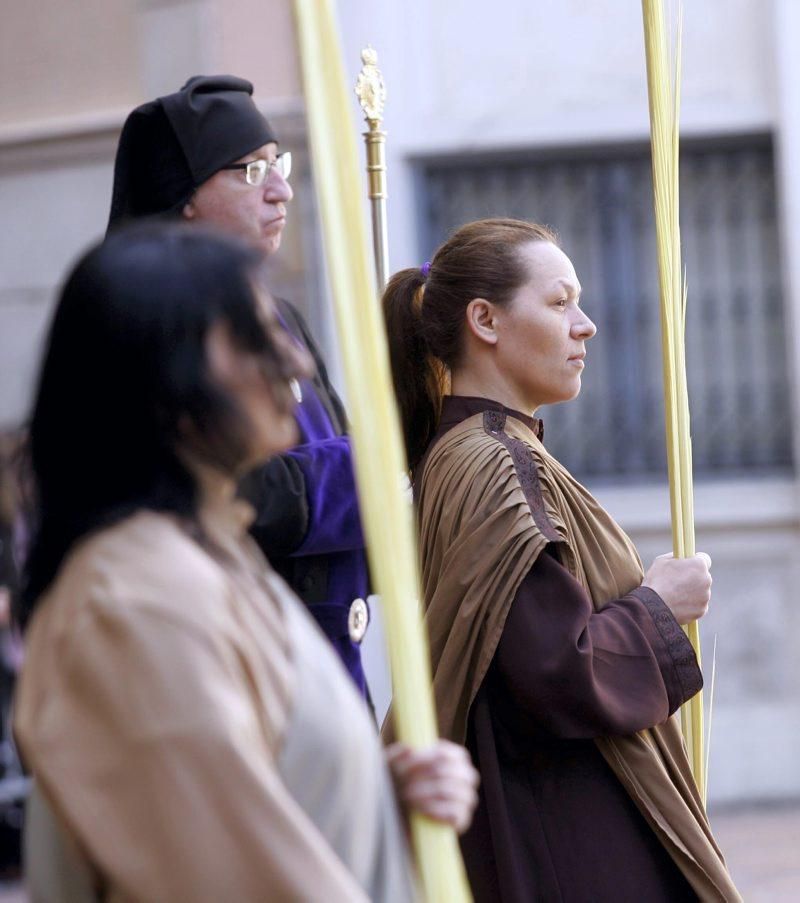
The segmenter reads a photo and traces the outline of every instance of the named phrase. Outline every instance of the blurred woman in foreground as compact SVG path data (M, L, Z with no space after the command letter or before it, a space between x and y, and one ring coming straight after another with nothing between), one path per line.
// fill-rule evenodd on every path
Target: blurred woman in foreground
M27 657L16 700L16 729L24 757L55 820L79 849L104 899L137 901L410 900L416 896L394 790L369 714L317 627L246 535L250 510L234 497L237 477L297 440L290 380L309 376L310 358L284 333L261 281L259 254L195 228L153 225L117 234L82 258L65 285L49 336L31 423L30 448L38 501L38 525L29 559L20 615L27 624ZM474 804L474 774L462 750L444 742L427 751L389 750L400 799L463 830ZM52 862L29 862L30 878L41 882Z
M390 282L383 297L393 368L418 506L424 599L434 665L434 685L442 735L467 744L482 776L479 807L461 844L476 901L511 903L534 901L629 901L738 900L696 790L674 712L702 687L702 678L692 647L679 626L706 614L711 586L708 555L681 560L661 555L645 575L632 542L595 500L546 450L535 411L542 405L568 401L580 392L587 343L597 330L580 305L581 287L572 264L547 228L515 220L485 220L459 228L423 268L400 271Z

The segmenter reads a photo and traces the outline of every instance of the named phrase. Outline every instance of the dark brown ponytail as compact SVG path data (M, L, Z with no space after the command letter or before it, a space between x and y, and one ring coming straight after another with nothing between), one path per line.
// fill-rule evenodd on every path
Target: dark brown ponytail
M384 292L382 304L388 336L391 367L395 393L397 397L409 466L412 471L424 453L437 428L447 375L445 366L428 348L420 313L426 278L418 267L398 271L390 280Z
M394 387L398 400L410 470L414 471L432 439L438 426L443 396L449 383L450 371L459 363L466 308L474 298L484 298L500 305L506 304L530 276L519 252L520 248L534 241L547 241L557 244L556 234L544 226L512 219L488 219L466 224L438 249L426 271L416 268L399 271L389 282L383 296L383 309L387 330Z

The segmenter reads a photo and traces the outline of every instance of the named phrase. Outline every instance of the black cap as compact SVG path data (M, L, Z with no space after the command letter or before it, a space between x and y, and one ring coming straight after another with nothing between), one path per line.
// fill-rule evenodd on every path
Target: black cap
M224 76L194 76L177 92L144 104L133 110L124 124L116 155L109 230L126 219L179 212L198 187L220 169L264 145L276 141L272 128L252 100L253 85L244 79Z

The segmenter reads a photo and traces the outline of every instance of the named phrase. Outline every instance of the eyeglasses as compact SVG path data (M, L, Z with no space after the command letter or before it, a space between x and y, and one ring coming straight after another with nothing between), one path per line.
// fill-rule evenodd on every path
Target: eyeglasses
M289 179L292 166L292 154L288 151L278 155L272 162L262 158L245 163L232 164L221 168L225 170L244 170L247 183L252 186L257 187L265 183L273 169L285 180Z

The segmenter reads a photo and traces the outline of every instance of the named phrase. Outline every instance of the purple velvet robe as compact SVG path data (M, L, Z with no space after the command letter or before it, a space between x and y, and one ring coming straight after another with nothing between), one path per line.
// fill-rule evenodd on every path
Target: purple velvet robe
M351 640L348 629L348 615L354 598L366 599L371 590L353 470L350 439L346 432L346 416L340 400L330 383L322 357L302 318L288 302L278 301L279 316L289 332L310 351L318 367L313 379L301 382L302 400L295 412L301 438L300 445L275 458L246 479L242 492L256 507L256 518L251 531L273 566L287 580L329 638L362 695L369 697L358 644Z

